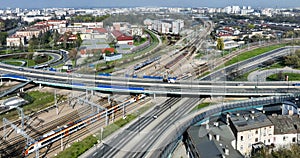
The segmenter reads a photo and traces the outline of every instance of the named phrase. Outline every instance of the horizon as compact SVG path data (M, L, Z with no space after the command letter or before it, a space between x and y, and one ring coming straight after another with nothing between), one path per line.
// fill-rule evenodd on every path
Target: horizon
M0 1L0 5L2 9L11 8L33 9L44 8L124 8L147 7L162 7L195 8L207 7L212 8L223 8L227 6L250 6L253 8L300 8L300 1L290 0L279 0L271 2L266 0L254 0L250 1L240 0L204 0L200 1L188 0L184 1L172 0L165 1L155 0L150 1L142 0L113 0L101 2L97 0L88 0L88 4L87 1L75 0L51 0L53 1L36 0L34 4L32 4L32 0L31 1L27 0L11 0L7 1Z

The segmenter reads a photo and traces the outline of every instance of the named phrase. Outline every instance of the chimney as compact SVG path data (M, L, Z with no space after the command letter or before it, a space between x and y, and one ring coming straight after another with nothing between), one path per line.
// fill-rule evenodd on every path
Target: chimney
M219 122L214 122L214 124L217 128L219 126Z
M210 134L208 134L209 138L209 140L212 140L212 135Z
M251 115L251 119L254 120L254 115Z
M230 115L229 114L226 114L226 122L229 127L230 123L229 121ZM299 116L300 116L300 115L299 114Z
M218 142L220 139L220 135L215 135L215 138Z
M207 131L209 128L209 124L207 122L206 127Z
M227 148L224 149L225 155L229 155L229 149Z

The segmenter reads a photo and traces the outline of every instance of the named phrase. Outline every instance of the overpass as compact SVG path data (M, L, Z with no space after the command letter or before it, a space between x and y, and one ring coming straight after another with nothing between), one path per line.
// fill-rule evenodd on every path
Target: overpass
M284 95L287 93L293 93L300 92L299 86L295 86L295 82L259 82L261 83L254 82L212 81L196 81L186 82L186 81L174 83L165 83L161 81L157 81L140 79L134 79L122 78L114 79L110 77L98 77L86 75L81 77L71 76L63 76L43 74L38 74L26 72L21 72L27 74L23 76L19 75L5 74L1 75L1 79L13 79L23 81L32 81L33 83L50 86L74 89L91 90L118 93L142 93L152 95L179 96L192 96L196 97L201 96L247 96L261 96Z
M29 80L24 83L19 84L6 91L5 91L0 94L0 98L1 98L10 94L24 87L32 82L32 80Z
M188 81L180 81L176 83L165 83L161 81L150 80L134 78L128 78L116 76L108 76L110 77L101 76L80 74L55 72L24 68L22 70L18 67L0 63L0 70L2 73L2 78L6 78L27 81L31 80L37 84L66 88L83 89L117 93L143 93L151 95L168 95L172 96L176 95L183 96L248 96L263 96L284 95L287 93L295 93L300 91L297 82L284 81L282 82L245 82L221 81L222 80L226 80L228 76L237 71L245 72L257 68L262 62L285 55L290 52L291 49L295 49L300 47L283 47L285 48L280 48L235 64L228 66L212 73L203 78L204 81L196 81L192 80Z

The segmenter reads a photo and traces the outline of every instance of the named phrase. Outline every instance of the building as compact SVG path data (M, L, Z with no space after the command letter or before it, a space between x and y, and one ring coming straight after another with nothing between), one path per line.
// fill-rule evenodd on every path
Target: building
M273 142L274 126L273 124L264 113L258 111L254 109L253 110L247 111L246 110L242 111L231 112L226 115L227 119L226 123L229 123L229 125L236 139L236 143L234 148L241 152L244 155L250 155L252 150L252 145L261 142L265 144L266 145L271 145Z
M115 30L122 31L126 31L130 29L131 29L131 24L130 24L127 22L114 22L113 25L113 29Z
M105 62L106 61L112 61L117 60L122 58L122 54L111 54L107 55L103 54Z
M113 33L112 34L115 39L116 39L118 45L119 43L119 45L122 44L133 45L133 37L131 35L127 35L121 32L122 31L115 30L111 32Z
M27 40L30 40L33 36L38 37L39 34L42 34L46 32L50 29L49 25L36 25L29 27L16 31L15 35L17 36L21 36L26 37Z
M300 119L298 115L275 115L273 116L268 116L268 117L274 125L274 134L273 139L274 147L278 149L284 147L284 148L288 147L292 144L300 143Z
M131 27L131 35L134 36L142 36L143 34L143 28L141 26L133 25Z
M234 143L235 145L235 138L231 130L228 125L224 124L225 123L214 122L213 126L212 124L207 124L199 126L192 126L188 129L186 133L184 133L183 140L190 158L221 158L219 157L226 158L242 158L243 156L239 151L235 150L233 146Z
M94 28L103 28L103 22L82 22L78 23L74 23L73 26L75 27L79 27Z
M91 29L87 29L85 33L80 33L80 35L81 39L85 40L86 39L107 39L108 35L108 33L106 29L102 28L93 28Z
M184 25L184 21L179 19L176 20L172 19L164 19L160 20L153 20L151 24L151 29L159 33L164 34L173 34L177 35L183 29ZM146 19L148 20L143 22L147 24L149 25L150 24L149 19ZM148 27L149 29L150 27L148 26Z
M14 34L14 35L7 37L6 40L7 47L14 47L25 46L26 37L22 36L19 36Z

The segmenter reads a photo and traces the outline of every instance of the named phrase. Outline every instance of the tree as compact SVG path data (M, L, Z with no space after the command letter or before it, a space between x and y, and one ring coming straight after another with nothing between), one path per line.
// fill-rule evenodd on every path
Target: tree
M36 49L38 44L39 44L39 42L35 35L33 35L33 36L29 41L29 45L28 50L31 52L35 51L33 50Z
M81 43L82 45L83 40L82 40L80 35L78 32L76 35L76 42L75 40L76 47L80 47Z
M63 46L65 50L67 47L68 33L66 31L63 35Z
M59 34L57 30L54 30L52 34L53 44L55 48L57 45L57 43L59 39Z
M8 36L7 32L0 32L0 46L5 44L6 43L6 39Z
M224 40L222 38L218 38L217 41L217 49L220 50L224 50L225 44L224 45Z

